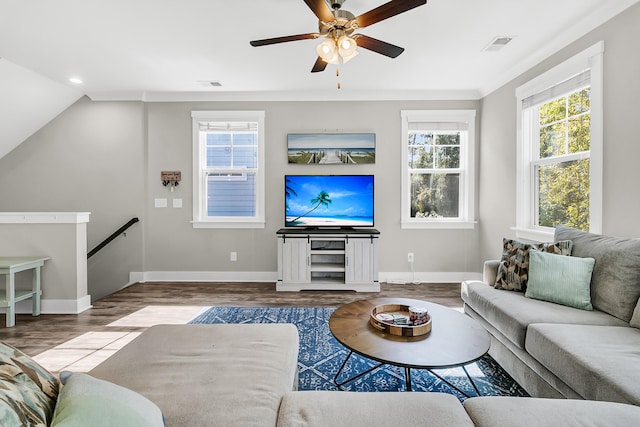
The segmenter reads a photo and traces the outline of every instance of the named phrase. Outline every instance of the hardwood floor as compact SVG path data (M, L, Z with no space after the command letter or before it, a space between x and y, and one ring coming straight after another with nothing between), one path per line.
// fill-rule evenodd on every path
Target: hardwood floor
M95 302L92 308L77 315L41 315L36 317L26 314L16 315L16 326L12 328L4 328L4 314L0 323L0 340L16 347L32 356L39 354L87 332L114 331L142 331L143 327L107 327L108 324L148 306L170 305L175 306L329 306L336 307L349 302L376 297L399 297L426 300L454 308L461 308L460 283L437 284L433 283L400 285L396 284L381 284L381 293L361 293L342 291L275 292L275 283L175 283L155 282L153 283L138 283Z

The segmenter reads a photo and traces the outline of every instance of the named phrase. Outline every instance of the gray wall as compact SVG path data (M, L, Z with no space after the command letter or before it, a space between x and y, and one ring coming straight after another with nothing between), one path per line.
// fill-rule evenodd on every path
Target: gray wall
M0 224L0 256L45 256L50 258L42 268L41 282L42 286L42 312L61 312L55 310L63 308L65 313L77 313L73 310L87 295L87 275L86 264L82 258L83 252L86 257L86 223L30 223L17 224ZM33 270L28 270L16 274L16 289L31 289L33 276ZM27 300L24 305L29 308L27 312L31 312L32 300ZM6 285L2 276L2 289Z
M141 216L144 208L144 174L146 161L144 155L144 105L140 103L98 103L82 98L54 120L0 160L0 211L18 211L91 212L90 221L87 225L87 245L89 250L134 216ZM88 293L95 299L113 292L127 284L129 271L142 268L142 231L135 225L125 238L119 238L110 247L94 256L88 264Z
M515 89L519 86L601 40L605 41L604 66L604 133L603 234L640 237L640 224L637 219L640 208L640 198L637 184L640 180L640 169L637 162L640 157L640 136L636 127L639 119L638 104L640 97L640 50L637 45L640 35L640 5L636 5L560 51L509 83L483 98L482 105L479 170L480 260L499 257L501 249L502 237L515 237L514 232L509 228L515 226L516 166L516 102Z
M292 173L356 174L373 173L376 177L375 204L376 226L381 232L379 270L386 272L408 272L406 252L415 252L415 271L450 272L470 271L477 246L477 232L471 231L400 230L400 161L401 127L400 110L406 109L453 108L478 109L479 101L437 102L398 102L279 102L205 103L148 103L148 191L145 227L145 271L276 271L276 230L283 226L284 190L283 174ZM266 110L266 215L267 225L265 229L193 229L189 222L192 216L191 111L208 109L249 110ZM376 164L358 166L288 165L286 135L294 132L372 132L376 134ZM159 175L161 170L182 170L182 182L173 193L161 185ZM153 208L153 198L169 198L182 198L184 208ZM231 250L238 253L238 262L229 262Z
M91 215L88 231L89 250L131 218L137 215L142 221L88 261L89 291L94 300L125 286L130 271L215 272L273 272L277 270L275 231L283 226L283 176L287 173L372 173L376 175L376 227L382 232L379 250L379 271L384 272L410 272L405 253L414 251L416 272L453 273L475 271L478 234L476 230L400 230L400 111L404 109L479 108L480 101L282 102L157 103L118 102L94 102L83 98L0 161L0 180L12 184L0 187L2 211L89 211ZM266 229L193 229L190 223L192 216L192 154L191 111L209 109L266 110ZM372 132L376 134L377 161L375 165L351 166L303 166L287 164L286 134L293 132ZM183 180L173 193L160 184L161 170L181 170ZM154 208L155 198L168 198L169 208ZM172 208L172 198L182 198L183 208ZM238 252L238 262L230 262L230 251Z

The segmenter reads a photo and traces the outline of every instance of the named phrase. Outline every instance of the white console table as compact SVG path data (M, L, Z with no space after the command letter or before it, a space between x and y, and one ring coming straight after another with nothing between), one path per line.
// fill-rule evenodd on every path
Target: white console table
M378 277L377 254L377 245L380 232L375 229L321 229L314 230L294 229L281 229L277 231L278 249L278 279L276 285L276 291L329 290L349 290L361 292L378 292L380 288Z
M32 313L34 317L40 315L41 282L40 284L41 268L50 257L0 257L0 275L6 275L6 284L4 292L0 291L0 307L6 308L6 327L13 327L15 324L15 303L32 297ZM15 274L22 271L30 270L33 269L32 289L28 290L15 290Z

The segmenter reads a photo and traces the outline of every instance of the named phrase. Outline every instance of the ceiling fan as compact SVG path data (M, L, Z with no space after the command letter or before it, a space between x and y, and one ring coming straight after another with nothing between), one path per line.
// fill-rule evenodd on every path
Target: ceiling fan
M361 47L392 58L396 58L403 52L404 48L361 34L353 34L355 31L425 4L428 0L392 0L382 5L356 17L351 12L341 9L345 0L329 0L331 6L324 0L303 0L319 19L319 32L278 37L251 41L250 44L255 47L294 41L325 37L324 41L317 46L318 57L310 72L318 72L324 71L328 63L337 64L342 60L343 64L358 54L356 47Z

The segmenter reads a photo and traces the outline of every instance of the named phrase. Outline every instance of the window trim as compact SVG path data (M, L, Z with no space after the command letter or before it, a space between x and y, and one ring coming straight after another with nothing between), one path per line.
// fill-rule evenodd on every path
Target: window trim
M590 128L590 232L600 234L602 230L603 170L603 66L604 42L600 41L588 48L526 83L516 88L517 108L517 118L516 129L517 133L516 198L516 225L512 228L516 233L516 237L536 241L552 241L554 236L554 228L534 225L535 214L533 210L536 205L533 183L533 144L524 137L526 121L523 115L522 100L557 84L587 69L591 71L590 80L591 89L590 110L591 119Z
M192 162L193 172L193 217L192 221L193 228L265 228L266 224L265 217L265 142L264 135L265 111L211 111L192 111L192 136L193 142L192 150L193 158ZM206 202L206 177L203 162L206 158L205 147L201 143L198 123L204 121L258 121L258 156L256 170L256 206L255 215L250 217L208 217L205 212Z
M401 142L401 225L401 229L471 229L475 227L475 159L476 141L475 130L476 110L459 110L401 110L402 125L401 129L402 133ZM408 153L407 138L410 122L444 122L467 123L467 142L460 145L461 162L459 170L460 174L459 218L411 218L409 168L407 163Z

